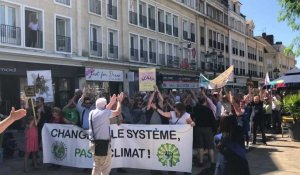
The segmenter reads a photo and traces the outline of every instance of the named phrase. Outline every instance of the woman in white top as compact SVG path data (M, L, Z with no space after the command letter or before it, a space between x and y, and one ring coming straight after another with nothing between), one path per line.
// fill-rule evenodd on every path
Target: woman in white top
M165 117L169 118L169 123L174 125L179 124L190 124L193 128L195 125L195 124L193 120L191 119L190 114L186 112L185 105L183 103L179 102L177 103L176 103L174 107L174 111L166 112L162 111L162 110L157 108L155 104L151 104L151 107L155 110L161 115Z

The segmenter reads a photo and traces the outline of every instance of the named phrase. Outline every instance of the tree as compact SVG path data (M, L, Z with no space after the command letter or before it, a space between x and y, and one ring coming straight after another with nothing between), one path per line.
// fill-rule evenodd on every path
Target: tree
M288 25L292 30L296 31L300 31L300 0L279 0L279 4L280 4L282 8L279 14L279 21L287 21ZM300 56L300 36L298 36L294 38L290 44L285 50L285 54L290 55L288 54L293 54L297 56Z

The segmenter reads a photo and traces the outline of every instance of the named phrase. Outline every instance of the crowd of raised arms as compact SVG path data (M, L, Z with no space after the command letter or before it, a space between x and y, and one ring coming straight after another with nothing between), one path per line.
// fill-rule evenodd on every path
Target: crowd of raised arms
M96 97L87 93L85 89L77 91L74 96L63 109L56 107L51 108L44 104L44 99L40 97L36 100L36 110L37 117L35 121L32 108L28 107L26 121L25 162L25 171L27 171L27 159L31 153L34 161L34 166L37 166L36 154L41 146L41 131L44 123L72 124L76 125L86 130L89 129L89 113L96 108L96 100L101 97L106 98L108 102L114 100L120 102L120 110L116 117L110 119L111 124L190 124L194 129L194 138L193 142L194 154L193 163L198 166L203 166L204 162L204 155L207 151L211 165L215 165L215 160L214 152L216 147L221 153L226 143L227 137L232 141L243 147L248 147L252 132L252 143L256 145L256 138L258 127L262 134L262 143L267 145L266 140L265 132L280 132L281 121L280 117L281 105L281 99L280 95L273 95L267 90L260 88L256 89L249 87L245 94L236 94L223 88L215 90L198 89L186 90L164 90L161 92L156 86L152 92L139 92L129 95L125 92L118 95L100 95ZM119 107L116 103L108 103L104 108L114 110ZM215 139L218 133L223 134L223 139ZM61 166L52 165L55 170ZM25 115L26 111L22 111L22 115ZM16 113L13 108L12 114ZM17 118L11 121L19 119Z

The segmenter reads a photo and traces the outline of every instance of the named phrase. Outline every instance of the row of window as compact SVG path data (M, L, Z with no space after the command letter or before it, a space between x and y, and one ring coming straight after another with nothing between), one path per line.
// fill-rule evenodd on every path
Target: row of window
M239 42L237 41L232 39L232 54L243 57L245 56L245 44L241 42Z
M245 76L246 74L246 69L245 62L236 60L233 59L232 62L234 66L234 74L237 75L241 75Z
M206 5L207 13L208 16L217 21L226 25L228 25L228 15L224 13L220 10L219 10L211 5L207 3Z
M178 16L174 14L146 3L141 1L133 0L129 2L129 23L135 25L155 31L157 31L161 33L164 33L168 35L178 37L179 35L179 18ZM184 19L182 20L183 28L182 35L184 40L195 42L195 32L196 28L194 23Z
M209 47L212 48L218 49L226 52L227 53L228 53L228 49L229 41L228 36L224 36L224 35L215 31L209 29L208 34Z

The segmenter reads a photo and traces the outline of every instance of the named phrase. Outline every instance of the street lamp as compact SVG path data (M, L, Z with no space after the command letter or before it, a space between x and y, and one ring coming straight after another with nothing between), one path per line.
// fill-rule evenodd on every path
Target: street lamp
M273 71L275 78L278 78L279 76L280 71L276 66Z
M207 53L206 55L205 53L206 61L209 65L210 71L211 69L214 73L214 77L216 77L216 72L219 71L223 71L222 67L224 67L224 57L221 51L219 55L213 48L213 51L210 53L208 50Z

